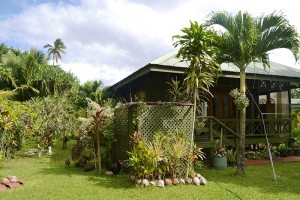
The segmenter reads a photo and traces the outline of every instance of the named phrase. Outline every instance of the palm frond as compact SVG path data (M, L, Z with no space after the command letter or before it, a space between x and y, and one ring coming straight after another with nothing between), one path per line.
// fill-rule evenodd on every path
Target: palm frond
M20 60L19 59L15 54L11 53L7 53L7 54L2 55L2 62L4 65L12 68L20 64Z
M290 50L293 54L297 62L299 58L299 36L295 28L289 24L288 20L285 18L281 12L274 12L269 15L262 15L255 18L245 11L245 13L239 12L234 16L227 12L217 12L211 14L209 20L206 22L210 25L220 25L227 31L219 34L220 41L218 46L220 49L218 56L218 61L223 62L231 62L238 66L242 71L252 62L262 62L265 66L269 66L269 58L267 54L269 51L280 48L285 48Z
M1 71L0 72L0 77L4 79L14 87L16 88L17 86L15 82L10 73L5 72Z

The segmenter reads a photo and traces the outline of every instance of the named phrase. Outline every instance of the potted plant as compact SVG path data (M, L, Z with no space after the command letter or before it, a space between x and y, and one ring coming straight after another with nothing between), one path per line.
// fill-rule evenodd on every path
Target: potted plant
M221 129L220 141L215 144L219 143L219 146L217 150L216 150L212 160L212 166L217 169L223 169L227 167L227 154L226 150L223 146L222 143L223 129Z

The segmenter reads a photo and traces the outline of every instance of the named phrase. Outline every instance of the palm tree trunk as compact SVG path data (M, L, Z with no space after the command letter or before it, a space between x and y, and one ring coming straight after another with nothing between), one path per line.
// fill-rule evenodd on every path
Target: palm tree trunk
M240 137L238 149L237 169L237 173L244 174L245 172L245 134L246 116L246 107L245 107L240 110ZM240 88L241 96L246 96L246 76L245 69L244 69L240 71Z

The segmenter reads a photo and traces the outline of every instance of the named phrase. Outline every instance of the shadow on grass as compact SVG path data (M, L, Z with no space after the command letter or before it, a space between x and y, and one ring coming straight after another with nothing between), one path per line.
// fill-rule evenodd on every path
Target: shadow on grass
M98 175L98 172L94 171L87 172L83 172L83 168L73 166L76 164L71 159L71 150L73 146L74 141L69 143L66 149L62 149L59 142L54 150L54 154L50 158L49 167L43 168L40 169L42 174L51 174L55 175L60 176L64 175L69 177L78 176L83 178L87 178L85 179L92 184L103 187L107 188L126 189L135 186L130 180L128 175L124 173L116 176L111 177L104 174L105 172L105 167L103 167L102 173ZM71 165L67 167L65 164L65 159L70 159Z
M251 191L259 191L265 193L276 195L283 195L289 193L293 195L300 195L299 184L300 186L300 162L295 163L279 163L275 165L275 169L277 176L276 182L273 177L271 165L247 166L246 169L246 174L241 175L236 173L236 169L231 167L224 170L207 169L202 172L202 175L206 177L209 181L214 182L224 188L234 192L238 194L242 194L251 193Z
M71 160L71 151L76 141L72 140L68 142L66 149L62 149L62 142L57 140L53 146L53 155L50 156L46 154L42 154L42 158L38 158L38 155L30 156L26 156L25 152L33 148L28 148L21 152L18 152L18 159L22 159L26 160L31 163L30 166L32 167L36 166L36 172L42 175L48 175L57 176L61 178L65 176L69 178L85 179L86 182L99 186L107 188L111 188L128 189L135 186L130 180L129 175L123 173L117 176L111 177L104 174L105 167L103 167L103 171L100 175L95 171L87 172L83 172L83 168L77 167L74 166L74 161ZM68 159L72 162L70 166L65 166L65 160ZM35 144L30 146L35 147Z
M67 176L71 178L75 176L86 178L86 180L92 184L103 187L107 188L120 189L127 189L135 187L135 186L129 178L129 175L125 174L121 174L116 176L108 176L104 174L100 174L100 175L96 172L95 171L89 172L84 172L83 173L82 168L73 167L73 166L68 167L62 166L50 166L52 167L45 168L41 168L39 173L43 175L56 175L60 177L65 176Z

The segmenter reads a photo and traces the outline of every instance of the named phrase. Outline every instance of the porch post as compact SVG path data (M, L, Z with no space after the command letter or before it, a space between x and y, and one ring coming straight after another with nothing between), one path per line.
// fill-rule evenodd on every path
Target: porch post
M295 139L293 137L292 131L291 122L289 123L289 127L290 139L291 137L290 141L291 151L291 155L294 156L295 144ZM289 118L292 118L291 115L292 114L291 111L292 113L291 108L291 92L289 88L288 93L288 99L289 107L288 105L289 111ZM290 86L290 82L288 85Z

